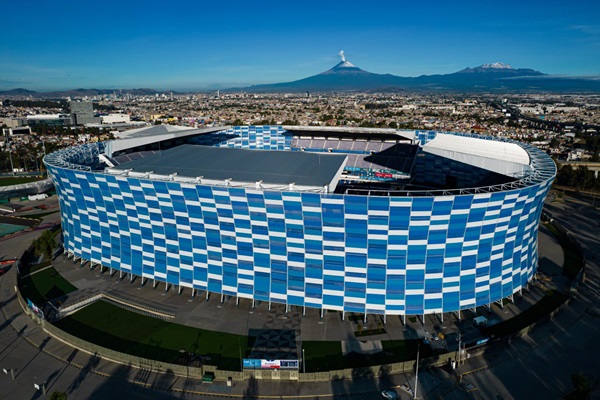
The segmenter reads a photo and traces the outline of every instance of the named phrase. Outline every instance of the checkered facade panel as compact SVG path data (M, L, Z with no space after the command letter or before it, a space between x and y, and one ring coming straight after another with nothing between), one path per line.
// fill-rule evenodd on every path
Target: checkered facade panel
M413 315L451 311L485 305L508 296L523 287L536 271L538 225L544 199L553 178L536 180L531 185L494 192L445 196L413 197L386 197L249 190L241 188L216 187L112 175L65 167L45 160L55 184L60 202L65 249L81 258L132 274L191 288L245 298L303 306L364 313Z
M195 144L219 147L240 148L266 150L291 150L292 135L285 135L286 131L280 126L236 126L227 130L199 136L190 141Z

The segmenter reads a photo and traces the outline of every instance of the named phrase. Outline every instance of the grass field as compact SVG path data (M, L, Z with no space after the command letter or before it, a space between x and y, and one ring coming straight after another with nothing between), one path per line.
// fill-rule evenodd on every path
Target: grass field
M211 357L205 362L211 365L216 365L221 369L237 371L241 370L241 360L249 351L254 342L253 338L232 334L199 329L169 322L145 316L123 309L103 301L99 301L57 322L57 327L71 334L101 346L136 356L172 363L182 354L181 350L199 355Z
M0 186L10 186L20 184L33 182L38 181L44 179L43 177L36 176L34 177L6 177L0 178Z
M24 298L28 298L36 304L40 305L48 300L58 297L76 290L78 289L67 281L52 267L41 271L40 271L21 279L21 290Z
M303 341L302 345L305 351L306 363L306 372L318 372L378 365L408 361L416 359L418 344L423 340L387 340L389 341L382 341L383 352L377 354L369 355L350 354L345 356L342 353L341 342L335 341ZM429 346L421 346L421 357L427 357L435 355Z

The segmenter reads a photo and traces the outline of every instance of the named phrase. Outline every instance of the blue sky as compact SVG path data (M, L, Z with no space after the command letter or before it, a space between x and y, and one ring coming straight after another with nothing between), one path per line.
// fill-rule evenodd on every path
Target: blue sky
M348 60L367 71L405 76L452 73L464 68L499 61L517 68L532 68L547 73L579 76L600 75L600 1L455 1L451 2L379 1L211 1L182 1L156 2L131 0L92 2L84 0L30 0L21 2L9 1L3 3L2 35L0 39L0 91L20 87L39 91L80 88L134 88L145 87L164 90L204 89L290 81L316 74L330 68L339 61L338 52L343 49Z

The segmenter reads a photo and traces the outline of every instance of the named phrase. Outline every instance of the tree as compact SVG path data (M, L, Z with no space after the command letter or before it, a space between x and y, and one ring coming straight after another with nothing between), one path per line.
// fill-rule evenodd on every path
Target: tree
M51 400L67 400L67 393L63 392L55 391L51 394L50 399Z
M590 389L588 381L586 376L581 372L577 372L572 374L572 381L576 391L583 394L583 393L587 393Z
M47 259L51 259L54 249L54 238L52 233L50 230L46 230L40 237L33 242L33 244L35 251L38 256L42 255L46 256Z

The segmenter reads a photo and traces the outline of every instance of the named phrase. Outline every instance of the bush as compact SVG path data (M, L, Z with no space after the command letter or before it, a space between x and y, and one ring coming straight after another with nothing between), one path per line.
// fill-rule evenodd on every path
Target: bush
M67 393L63 392L55 391L51 394L50 399L51 400L67 400Z

